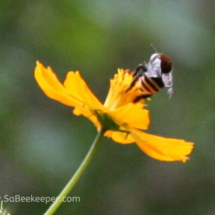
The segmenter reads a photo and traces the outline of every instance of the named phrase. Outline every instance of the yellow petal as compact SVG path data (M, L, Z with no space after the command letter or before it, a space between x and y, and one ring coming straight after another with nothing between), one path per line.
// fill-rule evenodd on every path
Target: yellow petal
M139 103L133 104L134 103L130 103L127 105L122 107L116 108L118 109L113 110L109 113L112 117L115 122L120 125L126 124L130 126L131 127L142 129L144 130L148 128L150 122L149 115L149 111L145 109L143 109L143 105Z
M136 86L132 87L128 92L127 90L129 87L134 77L133 77L132 73L129 72L129 70L118 69L118 73L114 75L114 77L110 82L110 86L108 94L104 104L104 106L109 108L111 110L121 107L134 102L136 98L142 95L143 95L143 93L140 89L140 87L135 85ZM141 103L143 104L145 103L144 99L142 99L137 103Z
M79 72L69 72L67 75L65 80L64 83L65 88L73 95L73 94L77 96L78 98L82 100L83 104L88 106L90 109L99 110L103 110L104 108L103 104L101 104L101 103L91 91L88 87L87 85L80 75Z
M47 96L64 104L70 106L77 106L82 105L82 103L77 97L69 95L67 91L64 87L60 82L57 77L51 69L49 66L49 68L45 68L40 62L37 62L37 63L34 74L37 82L40 87L44 92Z
M123 132L111 131L110 130L108 131L103 135L110 138L114 140L113 141L124 144L128 144L133 143L135 142L134 138L128 133Z
M185 156L188 155L192 152L193 147L193 143L184 141L184 140L179 139L167 138L162 137L148 134L132 128L127 128L129 129L139 148L143 151L148 155L155 159L161 160L164 161L181 161L186 162L189 158Z

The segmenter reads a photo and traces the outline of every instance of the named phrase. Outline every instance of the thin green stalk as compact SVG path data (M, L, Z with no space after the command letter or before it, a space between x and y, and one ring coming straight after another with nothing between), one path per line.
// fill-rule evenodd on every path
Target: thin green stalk
M78 169L71 179L64 188L61 192L57 198L55 202L53 202L51 206L49 208L44 215L52 215L56 211L63 201L67 196L70 192L76 183L77 183L81 176L84 172L86 168L89 164L95 154L95 153L104 134L105 130L104 129L99 132L98 133L90 149L85 158L82 162Z

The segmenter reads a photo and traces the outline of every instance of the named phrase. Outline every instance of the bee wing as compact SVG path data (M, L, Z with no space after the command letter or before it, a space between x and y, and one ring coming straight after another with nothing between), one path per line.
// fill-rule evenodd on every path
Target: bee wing
M167 95L169 96L169 100L172 96L173 92L173 88L171 86L168 90Z
M158 58L153 58L152 61L151 59L147 65L147 72L146 72L149 77L160 77L162 76L161 67L161 60Z
M172 72L168 72L170 73L163 73L162 76L162 80L166 88L167 87L172 87L173 83L173 79Z
M172 70L170 73L162 74L162 79L165 86L166 87L168 88L168 93L167 93L170 99L173 93L173 81Z

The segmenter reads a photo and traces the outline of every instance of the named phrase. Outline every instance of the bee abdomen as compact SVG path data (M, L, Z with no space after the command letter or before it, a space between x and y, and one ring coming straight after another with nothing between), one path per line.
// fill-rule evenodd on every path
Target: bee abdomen
M140 79L139 81L140 89L143 93L144 94L148 96L148 97L153 95L157 92L161 90L164 86L162 79L157 77L149 77L145 75L143 75Z

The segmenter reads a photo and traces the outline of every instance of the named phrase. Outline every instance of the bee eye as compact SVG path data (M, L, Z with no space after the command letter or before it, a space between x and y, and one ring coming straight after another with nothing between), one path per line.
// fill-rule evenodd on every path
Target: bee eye
M171 72L172 70L172 66L173 68L171 60L166 56L164 55L159 55L159 57L161 61L161 69L162 73L166 74Z

